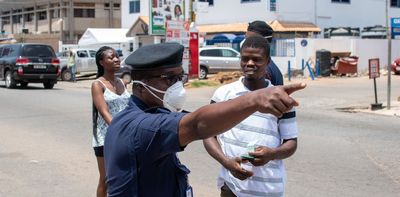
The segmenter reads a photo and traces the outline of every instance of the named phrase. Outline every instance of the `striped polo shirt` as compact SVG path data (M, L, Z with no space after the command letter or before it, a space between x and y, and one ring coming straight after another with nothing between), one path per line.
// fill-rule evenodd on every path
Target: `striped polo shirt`
M285 113L280 119L270 114L256 112L231 129L217 137L218 140L225 155L229 157L237 157L248 152L247 149L248 146L264 146L272 148L279 147L284 139L288 139L297 138L298 132L294 108L292 111ZM282 160L273 160L262 166L255 167L250 163L242 164L243 168L254 172L253 176L243 181L236 178L226 169L222 167L218 179L217 187L220 188L225 184L229 187L236 196L243 197L265 196L276 197L284 196L284 192L286 176L284 166ZM242 84L243 77L237 81L223 86L217 89L211 99L216 102L228 101L251 91ZM267 79L268 87L273 86Z

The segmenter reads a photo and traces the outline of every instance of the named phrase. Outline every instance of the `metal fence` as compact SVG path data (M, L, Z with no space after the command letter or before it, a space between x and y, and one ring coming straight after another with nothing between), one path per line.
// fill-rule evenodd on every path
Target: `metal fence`
M294 57L295 55L295 40L293 39L273 39L272 43L271 44L271 53L270 51L271 56L286 57Z

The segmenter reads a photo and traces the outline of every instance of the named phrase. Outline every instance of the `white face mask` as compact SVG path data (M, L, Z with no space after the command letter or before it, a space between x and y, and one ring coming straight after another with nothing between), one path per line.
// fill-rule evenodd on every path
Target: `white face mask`
M186 92L183 86L183 85L182 81L178 81L171 86L165 91L160 90L146 84L141 81L136 81L136 80L132 82L141 84L154 96L161 101L163 101L163 106L173 112L178 112L182 111L184 103L185 103L186 96ZM164 94L164 95L163 99L159 98L156 94L154 94L151 90Z

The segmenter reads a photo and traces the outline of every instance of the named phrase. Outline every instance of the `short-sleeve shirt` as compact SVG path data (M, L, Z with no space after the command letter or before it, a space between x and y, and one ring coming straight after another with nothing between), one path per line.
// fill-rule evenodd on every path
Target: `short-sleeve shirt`
M229 157L239 157L248 152L248 146L264 146L272 148L278 148L281 144L282 140L287 139L297 138L298 134L297 125L295 117L295 110L285 113L280 119L270 114L255 112L247 118L228 131L217 136L218 141L224 154ZM242 181L236 178L226 169L222 167L218 178L217 186L220 188L225 184L229 187L236 196L246 197L267 196L272 196L277 197L284 196L284 192L286 175L282 160L273 160L262 166L253 167L250 163L242 164L242 167L253 172L255 174L248 179ZM226 101L248 93L250 90L242 83L243 76L238 81L222 86L216 90L211 101L220 102ZM267 79L266 82L269 86L273 86Z
M180 119L187 113L181 113L171 112L164 108L150 108L138 98L132 95L127 108L114 117L108 129L106 136L104 149L105 157L106 179L108 194L109 197L159 197L163 196L180 197L186 195L186 189L188 188L187 175L190 171L186 167L180 163L176 153L183 150L179 142L178 131Z
M276 86L281 85L283 85L283 77L281 72L277 66L271 58L270 61L266 68L267 75L266 78L269 79L272 84Z

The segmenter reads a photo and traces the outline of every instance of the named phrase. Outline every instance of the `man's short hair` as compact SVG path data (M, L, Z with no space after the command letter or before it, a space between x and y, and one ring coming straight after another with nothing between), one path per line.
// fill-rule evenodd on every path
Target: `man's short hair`
M261 35L262 37L267 38L268 42L271 42L272 40L272 35L274 32L272 28L266 23L266 22L257 20L250 23L249 24L247 30L248 31L254 32Z
M252 35L254 36L247 37L244 42L240 50L242 52L244 48L255 48L264 49L266 57L269 58L270 56L270 46L268 40L263 37L259 35Z

